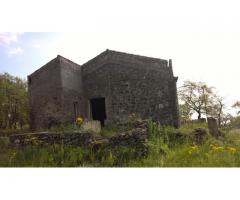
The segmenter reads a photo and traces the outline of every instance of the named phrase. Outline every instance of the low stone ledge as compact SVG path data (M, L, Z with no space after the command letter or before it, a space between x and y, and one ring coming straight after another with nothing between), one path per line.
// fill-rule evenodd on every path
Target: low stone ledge
M86 146L88 145L97 139L99 139L99 137L97 137L90 133L58 133L42 132L40 133L36 133L20 134L12 135L9 137L11 145L16 146L20 146L37 144L47 145L58 144L71 145L82 146Z
M136 151L136 152L138 155L138 157L144 157L146 156L148 152L147 139L147 133L146 129L138 128L137 128L130 131L118 134L110 138L109 137L109 141L108 145L110 148L114 148L122 146L127 147L129 147Z
M110 138L102 137L102 136L90 133L56 133L44 132L38 133L18 134L9 136L10 144L11 146L18 147L29 145L43 145L41 146L48 145L59 144L77 146L81 146L90 147L94 150L103 149L115 149L119 147L127 147L133 150L137 151L138 156L146 156L148 151L147 142L147 130L142 128L136 128L126 132L120 133L115 135Z

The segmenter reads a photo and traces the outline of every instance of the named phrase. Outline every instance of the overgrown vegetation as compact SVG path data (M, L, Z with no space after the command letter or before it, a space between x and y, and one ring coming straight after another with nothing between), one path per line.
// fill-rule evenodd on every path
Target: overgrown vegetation
M26 81L17 77L12 76L7 73L3 73L5 74L0 74L0 130L24 129L28 128L29 120L29 110L27 94L27 85Z
M10 145L8 136L12 134L21 133L28 129L29 125L29 111L27 93L27 85L26 81L6 73L0 75L0 166L3 167L102 167L240 167L240 118L239 113L240 104L237 100L232 107L236 109L237 117L223 111L225 106L223 97L218 96L213 88L204 83L187 81L179 88L180 106L180 114L182 126L178 129L168 126L162 126L154 121L149 121L148 126L148 156L144 157L139 157L136 149L121 146L113 149L109 149L88 147L65 146L62 144L57 144L46 146L42 146L38 140L32 141L32 145L17 148ZM102 129L100 135L108 138L117 133L131 129L131 123L139 117L134 115L129 117L129 125L125 126L118 125L107 126ZM201 120L202 116L213 117L218 120L218 124L221 128L222 136L217 138L212 137L208 132L207 124L205 120ZM81 131L77 124L63 125L53 127L48 131L64 133ZM195 129L205 130L206 134L202 139L193 134ZM193 113L197 113L199 120L195 121L191 120Z
M148 156L144 158L137 157L134 149L124 147L120 147L110 150L102 149L98 149L59 145L56 144L51 146L41 146L37 141L32 145L16 148L9 147L8 137L2 137L0 140L0 166L5 167L236 167L240 166L240 130L238 129L231 130L222 137L218 138L214 138L209 135L202 141L200 142L194 138L191 134L194 128L198 127L206 128L206 122L186 124L178 130L172 127L161 126L157 123L149 121L148 128L148 132L149 136L147 145L149 149Z

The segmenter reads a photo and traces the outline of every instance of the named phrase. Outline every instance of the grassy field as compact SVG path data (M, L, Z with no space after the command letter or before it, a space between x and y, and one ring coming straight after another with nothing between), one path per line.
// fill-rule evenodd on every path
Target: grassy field
M191 134L195 128L199 128L199 127L207 129L206 123L191 123L183 125L180 129L175 129L172 127L162 127L155 123L149 122L148 129L149 138L147 144L149 148L149 155L145 158L136 158L134 152L131 148L123 147L112 150L102 150L94 151L90 148L75 147L60 145L53 145L46 147L39 146L37 142L34 145L18 148L9 147L9 142L8 137L0 137L0 166L3 167L240 167L240 129L235 129L224 133L223 137L215 138L212 137L208 134L202 141L197 141ZM107 136L112 134L111 129L105 128L101 134ZM176 134L180 132L184 137L180 137Z

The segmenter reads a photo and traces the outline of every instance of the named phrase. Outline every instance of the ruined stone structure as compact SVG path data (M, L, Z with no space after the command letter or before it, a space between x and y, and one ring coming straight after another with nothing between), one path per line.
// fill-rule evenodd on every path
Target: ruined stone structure
M138 114L142 119L151 118L163 124L179 126L178 106L177 91L176 87L177 77L174 78L171 61L130 54L108 50L102 53L83 65L79 65L59 55L54 59L30 75L28 76L29 94L31 110L31 124L33 129L37 130L46 128L63 123L73 123L77 116L101 121L102 125L123 119L133 113Z

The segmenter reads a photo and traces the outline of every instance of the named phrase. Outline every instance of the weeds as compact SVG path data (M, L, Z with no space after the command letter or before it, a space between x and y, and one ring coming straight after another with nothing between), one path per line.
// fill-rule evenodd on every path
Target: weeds
M227 133L222 137L218 138L208 137L200 143L199 143L191 137L191 132L196 128L202 128L206 129L206 123L185 124L184 126L179 129L167 126L161 126L157 123L150 121L148 123L148 156L144 158L138 157L138 150L133 148L120 146L112 149L101 148L97 149L83 147L69 146L65 146L62 144L57 144L46 146L39 145L39 143L35 137L27 142L30 144L20 148L13 148L9 146L9 142L7 137L0 137L0 166L5 167L240 167L240 131L236 129ZM101 134L105 136L112 136L118 129L111 127L107 127L103 129Z

